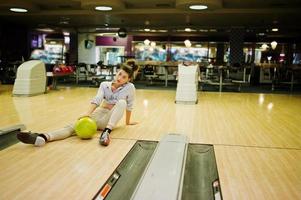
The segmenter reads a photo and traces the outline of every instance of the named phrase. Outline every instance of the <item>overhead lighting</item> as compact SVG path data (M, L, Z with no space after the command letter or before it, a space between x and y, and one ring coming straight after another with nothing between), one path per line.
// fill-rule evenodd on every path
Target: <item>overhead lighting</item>
M70 44L70 36L64 36L64 43L66 44Z
M189 41L188 39L184 41L185 46L188 48L190 48L192 44L191 45L190 39Z
M273 32L277 32L278 30L278 28L273 28L272 30Z
M265 42L264 44L262 44L261 48L263 51L267 50L268 46Z
M147 47L150 43L150 40L146 39L145 41L144 39L144 43Z
M116 33L98 33L95 35L100 36L116 36Z
M28 12L28 10L23 8L10 8L10 11L15 12L24 13Z
M204 10L208 8L208 6L204 5L191 5L188 7L192 10Z
M208 32L208 30L206 29L201 29L198 31L203 32Z
M156 46L156 42L151 42L150 45L151 47L155 47Z
M275 50L277 46L277 42L276 41L272 41L271 43L271 47L274 51Z
M112 10L112 7L108 6L97 6L96 5L95 10L102 11L108 11Z
M150 23L147 19L145 22L145 25L149 25Z
M161 29L163 30L158 30L158 32L168 32L168 30L167 30Z
M61 21L58 23L64 25L69 24L69 21Z
M149 32L150 30L151 29L145 28L144 31Z
M35 30L39 31L44 32L54 32L54 30L50 28L38 28Z
M139 49L139 51L144 51L144 47L142 46L140 46Z
M191 29L189 28L185 28L186 33L187 32L191 32Z

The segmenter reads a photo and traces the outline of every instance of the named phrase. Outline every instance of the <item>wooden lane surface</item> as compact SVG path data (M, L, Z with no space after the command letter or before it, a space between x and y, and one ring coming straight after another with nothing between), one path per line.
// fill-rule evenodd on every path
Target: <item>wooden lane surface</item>
M185 134L190 138L190 142L199 143L214 144L224 199L301 199L301 163L300 159L301 145L301 96L291 95L199 92L199 101L198 105L186 105L174 104L175 91L157 90L137 90L136 106L133 112L133 120L139 121L139 125L126 127L123 119L112 133L112 144L106 148L100 147L97 142L97 135L93 140L83 141L75 137L47 144L44 148L37 148L19 143L0 152L0 199L52 199L56 198L65 199L90 199L113 171L132 146L137 139L152 140L159 140L165 133L176 133ZM63 126L68 122L76 120L77 116L87 109L89 100L96 94L97 88L62 88L58 91L52 91L46 94L33 97L11 97L11 87L0 87L0 127L21 123L25 124L28 130L39 132L46 132Z

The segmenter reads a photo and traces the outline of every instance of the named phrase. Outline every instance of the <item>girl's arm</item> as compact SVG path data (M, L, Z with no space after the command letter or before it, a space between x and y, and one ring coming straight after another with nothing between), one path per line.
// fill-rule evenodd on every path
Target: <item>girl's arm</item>
M86 113L89 117L93 112L93 111L99 106L93 103L91 103Z
M104 98L104 94L103 87L104 82L101 83L96 96L91 100L91 104L89 105L88 109L84 114L80 115L79 119L83 117L90 117L94 110L100 105Z
M131 115L132 112L127 110L126 111L126 125L135 125L139 123L137 122L132 122L130 121Z
M93 103L91 103L87 111L88 112L83 113L85 114L80 115L79 119L85 117L91 117L91 115L93 112L93 111L99 106Z

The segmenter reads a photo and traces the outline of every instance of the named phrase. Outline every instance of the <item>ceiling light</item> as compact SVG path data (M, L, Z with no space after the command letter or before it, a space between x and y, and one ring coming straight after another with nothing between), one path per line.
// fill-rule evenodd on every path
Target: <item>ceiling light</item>
M185 46L188 48L190 48L192 44L191 44L190 40L186 39L184 42Z
M23 8L10 8L10 11L15 12L24 13L28 12L28 10Z
M168 32L168 30L167 30L161 29L163 30L158 30L158 32Z
M44 32L54 32L54 30L50 28L38 28L35 30L39 31Z
M70 36L65 36L64 39L64 43L66 44L70 44Z
M113 10L116 11L120 11L125 9L125 4L123 0L76 0L79 1L81 5L80 5L82 9L89 10L105 11L109 11ZM105 21L106 24L109 21Z
M276 41L272 41L271 44L271 46L273 50L276 49L277 45L277 42Z
M273 32L277 32L278 30L278 28L273 28L272 30Z
M156 46L156 42L151 42L150 45L151 47L155 47Z
M222 9L223 7L223 1L221 0L175 0L175 4L176 8L181 9L188 11L189 10L193 10L198 11L208 9L213 10L218 9Z
M108 11L112 10L112 7L108 6L97 6L96 5L95 10L102 11Z
M191 29L189 28L185 28L186 33L187 32L191 32Z
M150 40L146 39L145 41L144 39L144 43L147 47L150 43Z
M61 21L58 23L64 25L69 24L69 21Z
M262 43L262 48L266 49L267 47L268 49L268 46L265 42L263 45Z
M268 46L266 43L264 43L261 45L261 49L264 51L267 50Z
M204 10L208 8L208 6L204 5L191 5L188 7L192 10Z
M144 31L149 32L151 30L147 28L145 29L144 30Z

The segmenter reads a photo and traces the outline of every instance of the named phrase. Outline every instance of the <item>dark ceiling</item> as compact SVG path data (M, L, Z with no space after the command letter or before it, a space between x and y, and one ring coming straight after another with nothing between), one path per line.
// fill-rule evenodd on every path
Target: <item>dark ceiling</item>
M301 36L301 0L63 0L65 1L57 0L14 0L6 1L0 0L0 17L1 23L10 23L24 25L31 28L43 28L47 27L56 28L67 30L76 30L80 32L104 32L115 31L116 28L125 27L129 32L140 35L147 34L168 35L179 35L183 34L202 35L224 34L234 27L244 28L248 34L256 34L263 33L267 35L272 35L276 37L297 37ZM193 11L186 8L190 5L200 2L208 5L210 9L199 11ZM94 10L95 5L111 5L114 9L111 11L103 12ZM14 13L8 10L11 6L18 7L23 7L28 9L29 13ZM183 30L188 27L194 30L188 33ZM272 32L271 28L278 28L279 32ZM145 27L152 30L148 32L144 31Z

